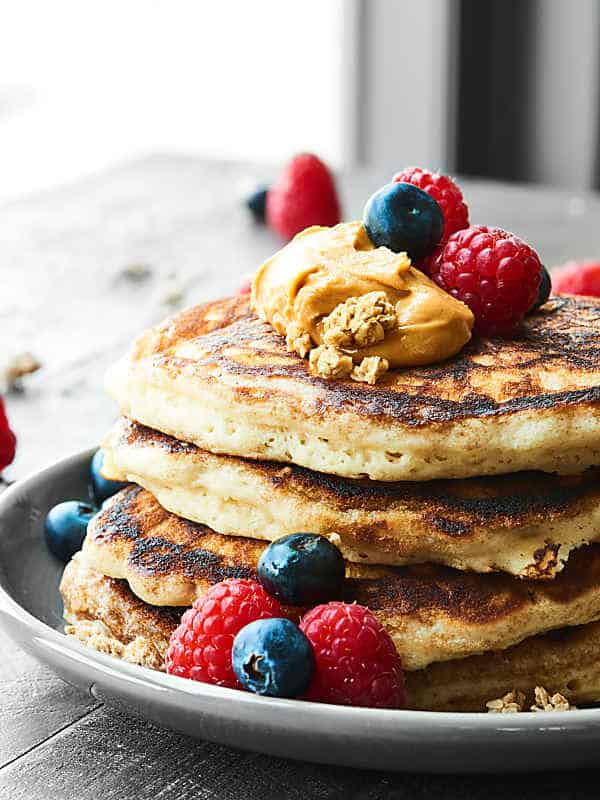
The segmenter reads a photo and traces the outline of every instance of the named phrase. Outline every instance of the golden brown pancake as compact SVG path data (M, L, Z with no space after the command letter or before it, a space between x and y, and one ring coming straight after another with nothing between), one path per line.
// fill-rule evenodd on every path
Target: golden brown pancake
M535 686L544 686L552 692L558 691L576 705L600 702L600 622L576 627L567 628L531 638L505 651L438 663L421 670L405 673L410 708L425 710L448 711L484 711L486 701L499 697L516 688L528 695L530 706ZM181 609L148 606L132 594L125 581L108 578L88 567L78 555L66 566L61 585L68 634L101 651L147 667L161 669L171 633L178 623Z
M226 534L272 540L301 529L332 536L346 558L354 562L398 565L430 561L477 572L501 570L523 577L545 579L554 577L562 568L572 549L600 538L600 469L591 469L578 476L557 476L539 472L454 480L419 482L379 482L331 476L291 465L213 454L121 417L104 443L106 455L104 470L108 477L134 482L149 490L167 510Z
M344 600L369 606L391 635L407 670L416 670L433 663L511 647L529 636L570 625L584 624L600 618L600 544L576 550L562 573L553 581L520 580L502 573L483 575L431 564L402 567L379 567L347 563ZM156 606L189 605L212 584L229 577L253 577L265 543L256 540L218 534L205 526L182 519L164 510L150 493L135 486L116 494L90 524L81 553L89 566L105 575L127 580L132 591L141 599Z
M109 372L108 387L124 414L141 423L212 452L293 463L324 473L388 481L457 478L532 470L573 474L600 463L600 299L564 297L554 299L528 317L513 340L474 338L455 358L432 366L389 371L374 387L349 380L327 380L311 376L306 361L287 351L284 339L249 311L247 297L236 297L188 309L142 335L129 355Z

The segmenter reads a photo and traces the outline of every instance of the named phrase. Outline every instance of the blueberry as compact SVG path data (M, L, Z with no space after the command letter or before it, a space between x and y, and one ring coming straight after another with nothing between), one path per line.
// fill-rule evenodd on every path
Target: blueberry
M312 533L293 533L285 536L271 543L262 553L258 566L258 578L265 589L284 603L294 605L313 605L339 597L345 574L345 563L339 550L325 537Z
M232 652L232 662L235 673L243 687L255 693L268 696L292 698L302 695L307 689L312 679L315 664L312 646L300 628L288 619L281 618L259 619L247 625L239 631L234 640Z
M395 252L405 251L413 261L430 253L439 242L442 236L444 225L443 215L439 205L430 195L412 184L399 182L387 184L376 192L366 203L363 214L363 222L368 235L375 246L384 246Z
M258 223L265 223L266 207L266 199L268 191L268 187L260 187L246 199L246 206L250 211L254 219Z
M541 279L538 291L538 296L532 310L536 309L545 304L548 299L551 292L551 278L547 269L542 264L541 271Z
M47 515L45 523L46 540L51 553L66 563L81 547L86 533L88 523L96 512L95 508L86 503L74 500L70 500L54 506Z
M126 482L114 481L103 477L101 473L105 457L103 450L99 449L95 454L92 459L90 467L90 472L94 495L98 504L102 504L102 502L130 484Z

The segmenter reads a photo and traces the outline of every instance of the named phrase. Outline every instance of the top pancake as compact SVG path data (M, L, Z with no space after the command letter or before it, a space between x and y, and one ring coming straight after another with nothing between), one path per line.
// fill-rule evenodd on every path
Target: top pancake
M139 422L213 452L299 464L321 472L380 480L424 480L498 474L530 469L569 474L600 463L600 299L557 297L526 319L517 337L509 340L476 338L455 358L433 366L391 371L373 387L348 380L329 381L311 376L306 361L287 351L284 339L250 312L247 297L237 297L190 308L142 335L129 355L111 370L107 385L124 413Z

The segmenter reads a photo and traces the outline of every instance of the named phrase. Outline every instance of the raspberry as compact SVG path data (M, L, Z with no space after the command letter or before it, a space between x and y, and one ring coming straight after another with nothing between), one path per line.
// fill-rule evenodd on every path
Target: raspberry
M303 617L300 627L313 646L316 666L315 675L304 699L346 705L385 708L400 708L406 705L406 696L400 658L390 637L369 609L363 606L335 601L315 607Z
M443 174L435 173L416 167L409 167L394 175L392 182L404 182L413 184L427 193L437 202L441 209L444 219L444 227L441 241L445 242L454 232L469 227L469 213L460 189L451 178Z
M551 277L552 283L552 289L554 293L562 293L600 297L600 262L586 261L588 262L570 262L561 267L553 272Z
M541 277L541 263L535 251L523 241L502 229L484 226L471 226L452 235L443 247L439 248L428 261L428 274L441 287L470 307L475 317L475 330L481 335L510 335L536 301Z
M269 189L266 200L266 218L269 225L284 238L290 239L304 229L313 225L332 226L340 222L341 212L333 177L325 164L315 155L306 153L298 155L289 162L274 185Z
M237 292L238 295L245 295L251 293L252 283L252 277L247 277L242 280L239 286Z
M15 435L11 429L7 418L3 401L0 396L0 473L14 460L16 449L16 439Z
M180 624L171 637L165 660L167 673L232 688L241 688L232 667L232 645L236 634L249 623L257 620L284 616L279 602L268 594L257 582L245 579L228 579L213 586L183 614Z

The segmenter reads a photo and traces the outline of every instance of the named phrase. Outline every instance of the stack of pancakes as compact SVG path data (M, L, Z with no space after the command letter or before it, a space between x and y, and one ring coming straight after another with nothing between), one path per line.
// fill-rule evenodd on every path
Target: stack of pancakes
M105 475L134 484L113 497L91 524L81 553L67 566L61 586L70 633L91 644L147 666L161 668L169 637L182 611L214 583L229 577L252 577L265 542L295 531L312 531L331 537L348 561L345 599L367 605L385 626L402 656L411 708L438 710L485 710L485 703L516 688L530 696L538 684L579 704L600 701L600 449L600 300L560 297L528 317L517 339L475 339L453 360L427 367L392 371L374 386L345 380L329 381L311 376L304 360L286 350L285 340L252 313L245 296L193 307L144 334L109 376L109 387L123 414L105 442Z

